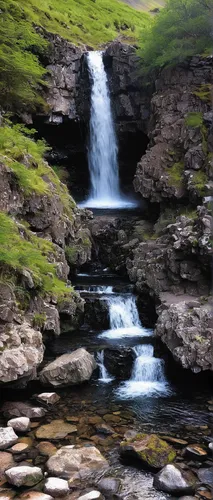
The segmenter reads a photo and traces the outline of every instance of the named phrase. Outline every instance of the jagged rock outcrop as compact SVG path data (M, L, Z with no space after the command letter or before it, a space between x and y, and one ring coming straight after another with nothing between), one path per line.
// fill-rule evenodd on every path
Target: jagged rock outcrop
M49 385L55 387L62 387L79 384L90 379L94 370L96 367L96 363L94 357L83 348L80 348L75 351L69 354L65 354L61 356L54 361L49 364L41 371L40 376L41 383L45 385Z

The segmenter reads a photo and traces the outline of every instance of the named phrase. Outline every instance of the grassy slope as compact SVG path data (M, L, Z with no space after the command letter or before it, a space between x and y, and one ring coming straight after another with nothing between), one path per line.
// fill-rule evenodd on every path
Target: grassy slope
M76 44L84 43L96 47L101 44L114 39L121 33L135 39L139 34L141 28L149 21L149 17L147 13L137 11L117 0L40 0L19 0L18 4L30 21L36 25L40 25L51 32L56 33L71 41ZM9 0L10 5L18 3L13 0Z
M155 8L160 8L164 6L165 4L165 0L120 0L126 3L132 7L138 10L149 11Z

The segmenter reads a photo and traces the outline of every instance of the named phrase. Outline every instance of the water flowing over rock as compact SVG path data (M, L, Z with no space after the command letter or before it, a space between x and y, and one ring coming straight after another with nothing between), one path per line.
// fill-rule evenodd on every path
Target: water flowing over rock
M43 385L50 385L54 387L62 387L79 384L90 379L92 375L93 371L96 367L96 363L94 357L90 354L84 349L80 348L72 353L63 355L45 367L40 374L40 379Z
M93 446L87 447L76 448L73 446L64 446L56 452L57 453L48 459L47 464L47 468L49 473L62 478L67 479L71 479L77 477L81 477L82 474L89 474L96 470L106 467L108 464L107 460L102 456L98 449Z
M157 436L153 434L150 435L146 434L138 434L136 438L128 439L120 444L120 451L121 457L131 463L131 460L138 459L142 465L151 469L159 469L165 465L171 462L175 459L176 453L174 449L164 441Z

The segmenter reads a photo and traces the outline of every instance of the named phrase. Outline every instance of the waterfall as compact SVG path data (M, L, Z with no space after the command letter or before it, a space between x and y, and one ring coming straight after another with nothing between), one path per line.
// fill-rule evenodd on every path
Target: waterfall
M127 336L138 336L145 335L147 336L152 334L152 331L143 327L142 326L140 321L136 303L136 298L132 295L126 297L122 296L114 297L109 297L107 300L109 311L110 325L110 329L100 334L100 337L105 338L121 338Z
M103 350L97 353L97 363L99 367L100 371L100 376L99 381L106 383L108 383L115 379L114 378L113 376L112 378L106 369L104 363L104 350Z
M108 208L126 206L135 206L134 202L126 199L121 196L119 185L119 175L117 154L118 150L115 131L112 114L110 98L107 81L107 76L105 70L101 52L95 51L87 53L89 71L92 83L91 100L90 135L88 158L91 186L88 200L81 205L95 208Z
M152 345L148 344L134 346L133 350L136 356L132 371L131 377L129 381L124 382L118 390L118 394L122 397L127 398L131 398L139 396L156 395L162 394L167 396L169 393L169 388L164 373L164 364L163 360L154 357L154 349Z

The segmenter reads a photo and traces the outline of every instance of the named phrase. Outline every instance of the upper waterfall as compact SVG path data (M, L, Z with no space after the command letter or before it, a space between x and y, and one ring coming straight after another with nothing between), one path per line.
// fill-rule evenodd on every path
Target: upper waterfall
M106 73L103 61L102 53L98 51L88 52L87 57L90 76L92 81L91 100L90 127L90 134L88 154L88 160L91 184L89 197L83 204L83 206L88 206L92 208L105 208L126 207L135 205L134 201L128 200L121 194L119 184L118 151L116 136L112 113Z

